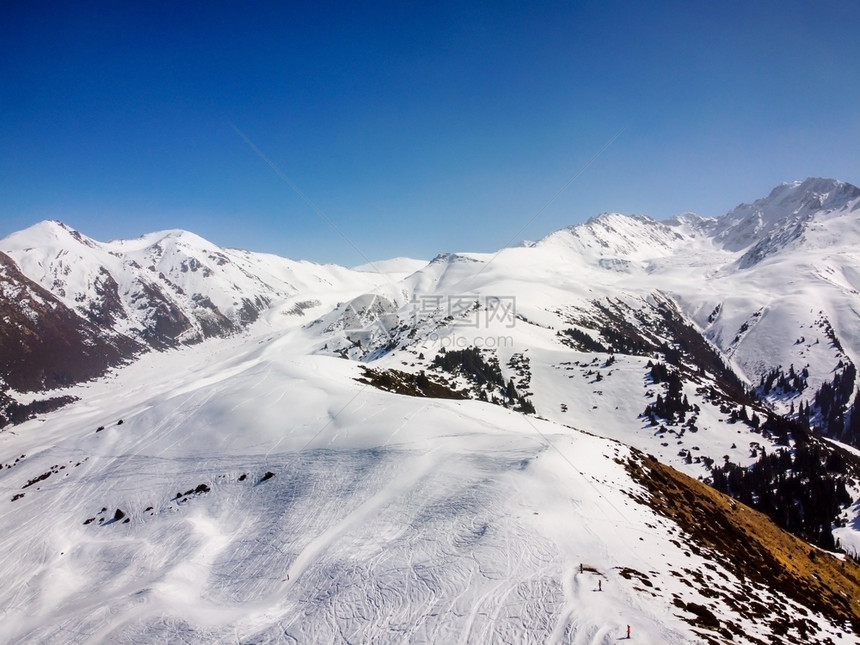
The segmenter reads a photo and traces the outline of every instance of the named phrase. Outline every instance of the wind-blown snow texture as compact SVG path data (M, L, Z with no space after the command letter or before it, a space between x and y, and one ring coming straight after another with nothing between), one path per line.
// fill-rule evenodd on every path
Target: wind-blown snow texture
M656 644L716 642L717 632L693 625L676 601L710 607L722 624L735 626L735 642L773 642L769 622L751 620L729 600L748 596L801 616L808 612L778 592L741 580L731 568L689 546L690 535L637 499L644 493L623 465L640 449L695 477L705 477L707 459L751 463L750 445L765 440L728 420L728 411L705 391L720 384L714 370L684 384L684 393L698 408L695 433L678 427L656 433L641 413L665 387L650 379L644 354L588 351L564 342L565 329L578 329L600 341L596 322L635 326L649 342L674 342L667 316L693 325L737 374L752 385L774 366L809 367L808 395L771 396L769 403L784 412L831 379L839 361L859 362L860 190L842 182L815 179L780 186L768 197L714 220L686 214L665 222L610 214L499 254L449 254L421 264L403 260L350 270L219 248L187 232L161 232L132 241L96 242L57 222L45 222L0 241L0 247L27 278L109 338L138 342L135 360L100 378L57 390L80 400L0 433L0 521L2 631L7 642L476 643L494 642L613 643L631 629L635 642ZM365 383L361 365L425 376L459 390L493 395L464 373L446 374L432 363L441 352L477 346L534 406L535 416L476 400L417 398L379 390ZM849 628L809 614L808 642L856 642ZM850 523L838 532L844 545L860 544ZM7 388L6 395L26 402L27 395ZM691 585L689 571L706 581Z

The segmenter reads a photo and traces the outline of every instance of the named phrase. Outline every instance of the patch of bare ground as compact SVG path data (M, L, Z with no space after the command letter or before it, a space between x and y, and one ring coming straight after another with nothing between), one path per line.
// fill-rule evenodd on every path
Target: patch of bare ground
M692 478L640 453L635 454L625 465L630 474L646 491L645 495L633 495L637 500L673 521L690 536L690 550L707 556L733 573L741 582L742 590L716 586L711 576L685 568L683 575L703 597L711 598L718 594L738 615L767 626L775 636L798 635L806 642L819 628L797 608L791 609L784 603L752 596L749 584L761 585L826 619L836 626L860 634L860 566L848 558L844 559L812 546L778 527L766 516ZM726 637L741 636L749 642L758 642L750 635L739 631L739 627L730 621L718 618L719 613L706 606L685 602L676 596L673 603L684 611L683 617L704 636L712 630ZM709 642L725 642L712 633Z

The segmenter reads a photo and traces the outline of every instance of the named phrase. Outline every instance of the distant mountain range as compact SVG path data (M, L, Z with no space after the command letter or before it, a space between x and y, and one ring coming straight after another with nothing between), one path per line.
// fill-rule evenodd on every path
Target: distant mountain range
M7 386L22 392L48 390L97 376L109 368L151 349L164 349L237 333L253 321L274 302L319 291L337 291L341 283L370 286L374 280L342 267L293 261L274 256L218 247L191 233L177 230L149 234L137 239L99 243L57 221L45 221L2 239L0 254L4 273L0 309L12 324L4 327L0 373Z

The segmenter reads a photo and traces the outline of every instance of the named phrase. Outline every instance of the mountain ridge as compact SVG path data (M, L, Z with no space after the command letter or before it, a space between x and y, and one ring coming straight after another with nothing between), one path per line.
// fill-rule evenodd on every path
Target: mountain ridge
M369 286L375 282L367 267L358 267L358 273L335 265L317 265L239 250L221 248L192 233L178 229L153 232L131 240L96 241L58 221L50 219L0 240L0 248L18 265L22 274L45 288L88 323L98 325L110 337L124 336L127 347L164 348L240 332L267 310L273 301L293 297L300 301L300 293L346 280ZM645 279L674 272L676 263L688 263L693 275L706 282L731 280L730 273L748 270L813 236L815 245L824 248L850 240L846 225L833 234L826 232L860 207L860 190L844 181L813 178L778 185L769 195L750 204L741 204L719 218L703 218L689 212L661 222L648 217L603 213L583 223L555 231L529 247L536 251L558 246L559 260L576 266L584 262L615 273ZM722 351L736 354L735 341L726 342L729 331L697 317L706 303L670 283L669 288ZM432 290L435 278L428 283L423 263L399 260L390 265L399 271L376 275L392 284L416 271L424 273L412 289ZM834 271L828 283L860 286L858 275L848 264ZM480 262L480 256L465 254L462 258ZM860 224L854 227L860 244ZM758 369L746 377L758 378ZM730 311L721 307L721 318Z

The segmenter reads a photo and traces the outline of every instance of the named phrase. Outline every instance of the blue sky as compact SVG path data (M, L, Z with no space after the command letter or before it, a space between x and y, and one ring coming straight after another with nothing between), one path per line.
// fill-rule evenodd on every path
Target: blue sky
M442 251L492 251L502 246L619 131L624 131L519 237L531 240L604 211L644 214L661 219L689 210L712 216L765 195L780 182L822 175L860 184L860 2L667 2L201 3L12 3L0 7L0 237L46 218L57 218L99 240L134 236L165 228L187 228L219 244L349 265L399 255L429 258ZM245 142L234 125L360 249L358 254Z

